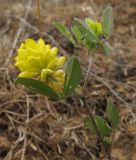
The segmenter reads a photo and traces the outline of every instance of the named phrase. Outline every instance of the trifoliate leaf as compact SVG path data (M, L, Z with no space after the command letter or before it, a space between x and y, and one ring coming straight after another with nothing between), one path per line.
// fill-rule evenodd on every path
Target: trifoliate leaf
M116 106L112 103L113 102L109 100L107 104L107 108L106 111L108 115L109 120L110 120L111 126L114 130L115 129L118 127L120 117L119 119L119 113Z
M113 49L110 45L108 41L106 41L102 44L104 51L104 53L108 56L112 54L113 50Z
M82 36L88 35L90 42L90 43L97 42L99 40L97 36L96 38L96 35L90 30L89 29L85 22L77 18L75 18L74 21L75 21L75 25L79 28L80 32L84 35Z
M51 88L46 84L44 82L37 80L25 78L19 78L17 79L17 83L18 83L22 84L31 89L35 92L49 97L51 98L58 99L59 97L59 95Z
M107 40L110 36L111 36L113 28L113 16L112 7L107 7L103 12L101 19L102 29L103 34Z
M102 136L110 135L110 134L112 131L112 129L111 129L103 118L99 116L95 116L94 118L98 129ZM92 121L90 117L85 118L85 122L84 120L85 124L85 127L89 129L92 129L90 130L94 133L96 133L96 131Z
M75 42L71 33L67 27L63 24L59 22L55 22L54 25L59 31L60 33L66 37L74 44L75 44Z
M66 96L72 93L72 90L73 92L78 85L79 85L81 77L81 71L80 64L77 58L76 57L72 57L72 59L71 57L66 67L65 73L65 77L64 90L64 95Z
M83 35L82 34L78 28L78 27L74 25L75 26L71 27L71 30L75 37L78 43L81 44L82 42Z

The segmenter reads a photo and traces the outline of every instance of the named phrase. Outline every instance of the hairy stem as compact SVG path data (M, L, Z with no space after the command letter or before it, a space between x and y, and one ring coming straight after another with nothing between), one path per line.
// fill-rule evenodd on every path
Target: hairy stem
M97 135L102 145L103 145L104 151L106 155L108 160L112 160L111 158L110 151L109 153L108 149L105 144L103 140L103 138L98 128L92 113L91 112L87 103L86 104L86 100L87 99L83 98L82 99L84 103L84 105L92 122L95 129Z
M84 105L92 122L94 127L96 131L96 133L104 149L104 151L106 155L108 160L112 160L111 155L111 150L109 153L109 150L105 144L103 140L103 138L98 128L92 113L91 112L85 98L82 98L84 103ZM90 56L89 63L86 76L85 79L83 87L84 92L85 92L85 88L87 84L89 76L90 76L90 72L93 64L93 56Z
M93 58L94 57L90 56L89 63L86 75L84 82L83 88L84 90L87 84L90 73L93 62Z

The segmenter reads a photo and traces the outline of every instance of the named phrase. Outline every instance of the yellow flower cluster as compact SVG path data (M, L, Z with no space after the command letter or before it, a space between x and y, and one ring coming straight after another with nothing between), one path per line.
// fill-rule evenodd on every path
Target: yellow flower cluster
M102 27L101 23L100 23L96 21L94 21L88 18L85 19L86 23L91 30L93 31L96 36L98 36L102 35Z
M43 81L56 91L59 92L61 92L63 88L65 74L62 68L66 60L66 57L57 57L58 48L55 47L51 48L52 47L48 44L45 44L43 39L39 39L37 43L32 39L26 39L24 43L23 42L18 50L18 54L15 58L16 63L15 64L20 70L21 72L18 77L27 78L35 78Z

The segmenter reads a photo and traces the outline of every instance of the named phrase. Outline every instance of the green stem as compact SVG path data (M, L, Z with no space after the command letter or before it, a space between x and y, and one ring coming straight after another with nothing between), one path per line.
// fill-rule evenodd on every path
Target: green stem
M86 104L86 99L84 97L85 97L85 93L84 96L83 98L82 96L82 99L84 103L84 105L92 122L93 125L96 131L97 136L99 139L102 145L103 145L104 151L106 155L108 160L112 160L111 155L111 151L109 151L109 150L105 144L102 136L98 128L92 113L91 112L87 103ZM89 65L88 66L87 73L85 79L85 81L83 87L83 92L84 94L85 92L85 87L86 87L88 80L88 78L90 74L91 68L93 64L93 58L94 57L90 56Z
M86 75L83 86L83 88L84 90L87 84L89 75L90 75L91 67L93 63L93 58L94 57L90 56L89 63Z
M105 144L103 140L103 138L98 128L92 113L91 112L87 103L86 104L86 100L87 99L83 98L82 99L84 103L84 105L92 122L95 129L97 135L99 139L102 144L106 155L108 159L109 160L111 160L111 156L109 152L108 153L108 149Z

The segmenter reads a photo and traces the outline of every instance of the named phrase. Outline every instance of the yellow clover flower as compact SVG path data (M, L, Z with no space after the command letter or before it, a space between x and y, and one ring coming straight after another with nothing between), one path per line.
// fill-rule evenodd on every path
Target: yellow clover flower
M91 20L90 18L87 18L85 19L86 23L91 30L93 31L96 36L98 36L102 35L102 27L101 23L100 23L96 21Z
M14 64L20 69L21 73L17 76L19 77L26 78L36 78L36 79L44 81L46 83L57 92L61 92L63 88L64 82L64 78L65 74L62 68L66 60L66 57L57 57L58 48L55 47L51 48L52 47L48 44L45 44L43 39L39 39L37 43L32 39L26 39L24 43L22 43L20 47L17 51L18 51L18 55L15 58L16 63Z

